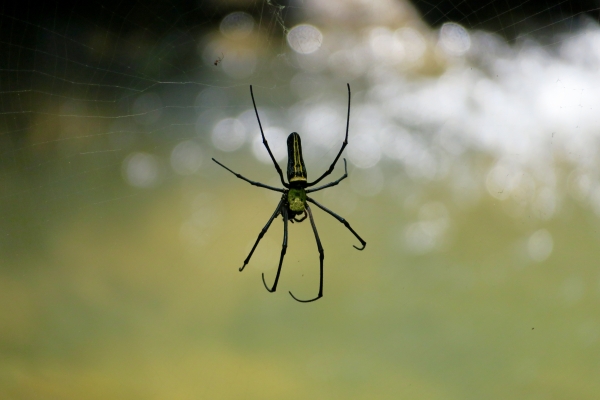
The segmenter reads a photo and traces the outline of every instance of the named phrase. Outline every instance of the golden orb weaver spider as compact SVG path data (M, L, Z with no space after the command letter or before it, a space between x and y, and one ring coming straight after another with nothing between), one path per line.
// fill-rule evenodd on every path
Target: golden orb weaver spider
M346 133L342 146L330 167L315 181L308 183L306 167L302 155L301 140L299 134L295 132L291 133L287 139L288 158L287 171L288 182L285 182L282 171L271 151L264 134L256 106L253 93L252 86L250 86L251 97L264 144L279 176L284 189L274 187L250 180L230 169L212 157L213 161L239 178L253 185L282 193L282 196L274 212L259 234L251 250L239 271L243 271L259 243L275 218L281 213L284 224L284 234L278 269L272 288L268 287L262 274L263 283L268 292L276 292L284 257L287 249L288 221L302 222L309 217L312 228L316 241L320 259L320 282L318 295L314 298L307 300L301 300L289 292L296 301L306 303L320 299L323 295L323 268L324 252L308 201L340 221L361 243L362 247L352 246L359 250L363 250L367 243L355 232L346 220L308 196L307 194L337 185L348 176L346 159L344 159L345 174L337 180L315 188L311 188L332 172L336 164L348 142L348 137L351 93L349 84L347 84L348 92L348 107ZM304 215L299 219L295 218L299 215Z

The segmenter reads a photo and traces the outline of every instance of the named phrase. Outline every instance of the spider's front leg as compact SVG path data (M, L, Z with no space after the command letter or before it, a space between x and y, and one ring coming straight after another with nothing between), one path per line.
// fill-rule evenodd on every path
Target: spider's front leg
M260 182L253 181L235 172L218 161L216 159L212 158L213 161L222 167L230 172L238 178L243 180L251 184L252 185L260 187L279 192L283 193L285 190L260 183Z

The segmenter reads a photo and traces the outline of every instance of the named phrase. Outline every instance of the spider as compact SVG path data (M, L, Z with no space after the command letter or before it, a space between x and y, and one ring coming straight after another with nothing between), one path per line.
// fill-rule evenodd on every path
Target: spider
M346 220L308 196L307 194L337 185L348 176L346 159L344 159L345 174L339 179L315 188L311 188L332 172L336 164L348 142L348 135L350 111L350 100L351 96L350 85L347 83L348 93L348 108L346 132L345 139L339 152L330 166L319 178L312 182L307 182L307 171L303 160L300 135L295 132L291 133L287 139L288 156L287 173L288 182L285 182L282 171L270 149L264 134L256 106L251 85L250 91L253 104L262 137L262 141L268 152L283 185L283 189L266 185L262 183L250 180L230 169L212 157L213 161L239 178L253 185L282 193L282 196L274 212L259 234L251 250L239 271L243 271L260 241L269 228L274 219L281 214L283 219L284 227L283 241L278 268L273 286L269 288L265 280L263 272L262 278L265 288L271 293L276 291L284 257L286 253L288 237L288 222L303 222L308 216L315 237L320 259L320 280L318 296L308 300L301 300L289 292L296 301L304 303L316 301L323 296L323 267L324 253L310 207L308 203L312 203L342 223L361 243L362 247L352 246L358 250L363 250L367 243L355 232ZM296 218L301 215L300 219Z
M214 62L214 66L218 66L218 65L224 58L223 52L222 54L221 52L221 56L217 58Z

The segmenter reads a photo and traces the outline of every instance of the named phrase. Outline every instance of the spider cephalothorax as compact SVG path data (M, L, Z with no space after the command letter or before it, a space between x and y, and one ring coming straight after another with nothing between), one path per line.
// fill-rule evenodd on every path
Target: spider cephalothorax
M289 208L292 212L296 214L300 214L304 213L306 205L306 201L307 197L304 188L294 189L293 188L288 191L287 196L287 204Z
M269 292L275 292L277 287L284 256L287 248L287 237L288 221L302 222L309 217L318 248L320 259L320 283L318 296L309 300L300 300L289 292L294 299L300 302L311 302L323 297L323 268L324 252L308 202L312 203L334 217L353 233L363 247L354 247L359 250L363 250L367 243L352 229L346 220L309 197L307 194L336 185L348 176L346 162L344 158L345 173L340 179L315 188L311 188L331 173L348 142L348 134L350 111L350 87L348 83L348 113L345 139L339 152L330 167L317 179L309 184L307 180L307 173L302 154L301 140L299 134L293 131L287 138L288 155L287 174L288 182L285 182L282 171L271 152L264 134L256 106L251 85L250 91L263 142L278 173L284 189L274 187L250 180L236 173L213 158L215 162L239 178L248 182L253 185L282 193L281 199L277 207L265 226L261 231L243 265L240 269L241 272L248 263L259 242L267 231L273 221L278 215L282 216L284 224L284 235L279 264L274 283L269 290L262 273L263 283ZM302 219L295 217L303 213Z

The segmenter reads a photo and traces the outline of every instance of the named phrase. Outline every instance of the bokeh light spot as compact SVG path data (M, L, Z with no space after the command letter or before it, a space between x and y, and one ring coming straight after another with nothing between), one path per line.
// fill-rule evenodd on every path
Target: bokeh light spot
M182 175L189 175L197 172L202 164L203 158L202 148L195 142L187 140L180 143L174 148L171 154L171 165L174 171Z
M306 135L309 140L325 148L329 148L340 141L340 128L344 127L345 121L332 108L326 105L310 107L305 113L302 125L302 136Z
M424 54L427 47L426 41L421 33L414 29L409 27L404 27L394 31L394 36L397 41L402 44L404 51L405 61L412 63L415 63L422 60Z
M122 167L123 176L127 183L134 187L145 188L152 187L157 184L159 176L159 162L155 156L147 153L139 152L131 154L125 158Z
M220 25L220 30L223 35L234 40L246 38L248 36L252 33L254 25L254 21L252 16L244 12L234 12L224 17Z
M214 87L210 87L201 91L195 99L194 106L200 111L207 109L225 109L228 103L228 97L226 93L222 88Z
M373 53L376 58L381 61L388 64L395 64L404 60L405 54L405 49L402 41L398 40L397 36L392 33L388 28L383 27L379 27L372 30L370 34L370 46Z
M276 127L270 127L264 130L265 135L268 139L269 146L276 160L279 161L283 160L287 154L287 148L286 133L282 128ZM272 161L263 143L261 134L259 132L255 137L252 143L252 150L255 157L262 163L271 164Z
M553 248L553 240L551 235L548 231L544 229L540 229L532 234L529 238L527 245L528 254L532 260L537 262L541 262L545 260L549 257L552 252Z
M296 52L302 54L309 54L314 52L321 47L323 40L323 35L316 27L307 24L303 24L294 27L288 32L287 41L290 47Z
M498 165L491 170L487 175L486 180L486 187L490 195L495 198L501 200L507 199L510 195L513 187L513 174L511 170L501 165Z
M257 63L257 57L255 51L249 48L242 48L228 51L221 63L223 71L229 76L236 79L242 79L251 76L255 71Z
M199 246L203 246L209 243L214 236L214 228L220 223L221 217L221 212L213 195L209 193L198 193L192 201L192 212L189 218L181 224L179 233L181 239L187 246L190 252L198 251Z
M240 148L246 142L246 130L244 125L239 120L232 118L225 118L218 122L214 127L212 133L212 143L220 150L228 152L234 151Z
M439 247L442 243L446 232L450 224L449 213L446 206L441 202L433 201L425 204L420 207L418 213L419 221L408 226L405 231L405 239L407 247L411 252L422 254L429 252Z
M471 41L470 36L466 29L457 23L450 22L443 25L440 31L440 45L450 54L456 56L460 56L467 52L471 46Z

